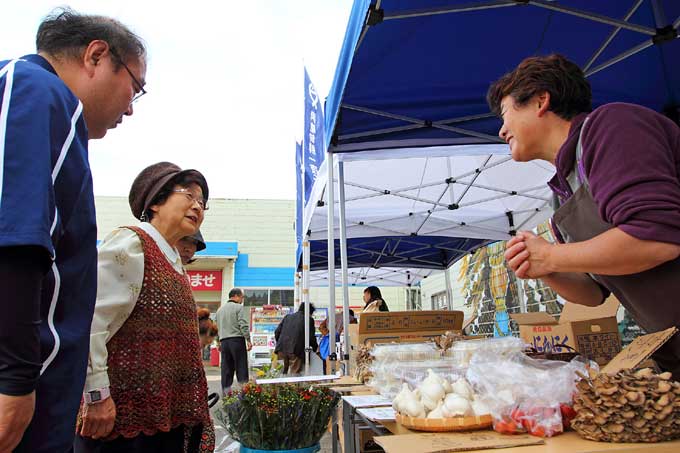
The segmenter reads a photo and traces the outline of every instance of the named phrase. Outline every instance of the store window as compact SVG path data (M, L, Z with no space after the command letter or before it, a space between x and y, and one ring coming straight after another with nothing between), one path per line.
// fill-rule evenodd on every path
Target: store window
M407 309L417 311L422 310L422 302L421 293L419 288L410 288L406 290L406 295Z
M432 310L444 310L448 309L447 297L446 296L446 291L443 291L436 293L431 296L432 306Z
M276 289L274 290L270 290L270 303L274 305L293 306L294 304L294 290L280 289Z
M245 301L245 306L261 306L269 304L268 289L244 289Z
M277 289L261 288L259 289L244 289L244 293L246 297L245 302L245 306L256 307L266 305L273 305L294 306L294 289Z

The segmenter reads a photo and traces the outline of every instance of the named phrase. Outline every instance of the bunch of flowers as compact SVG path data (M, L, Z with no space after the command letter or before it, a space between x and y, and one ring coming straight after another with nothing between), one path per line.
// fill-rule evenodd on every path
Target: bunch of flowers
M259 379L270 379L280 377L283 367L283 363L277 361L270 364L265 364L260 367L255 368L251 368L251 375L255 375Z
M331 415L339 400L339 394L325 387L303 386L294 384L266 385L257 385L249 382L238 392L230 393L224 398L222 410L217 417L233 438L248 448L266 450L288 450L306 448L317 444L327 428Z

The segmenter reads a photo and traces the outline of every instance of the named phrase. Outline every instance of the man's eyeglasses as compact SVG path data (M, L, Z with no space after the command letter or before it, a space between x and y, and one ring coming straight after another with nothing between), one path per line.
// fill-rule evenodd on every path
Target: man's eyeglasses
M130 76L135 86L136 94L132 99L131 103L135 102L140 98L147 93L143 86L125 63L113 46L109 48L109 49L113 57L123 66Z
M198 204L203 211L207 211L208 209L207 201L202 198L197 198L190 190L186 188L176 189L172 190L173 193L179 193L185 195L187 199L194 203Z

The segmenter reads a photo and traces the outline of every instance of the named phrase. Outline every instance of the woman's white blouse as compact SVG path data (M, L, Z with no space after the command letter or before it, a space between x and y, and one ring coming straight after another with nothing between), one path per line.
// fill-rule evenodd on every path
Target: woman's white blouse
M90 346L85 392L109 386L107 367L108 354L106 344L122 326L133 311L142 287L144 272L144 258L141 241L136 233L126 228L119 228L112 231L100 244L98 248L97 292L94 316L91 327ZM136 225L149 234L159 247L168 261L178 273L184 274L180 256L176 249L170 246L154 226L146 222Z

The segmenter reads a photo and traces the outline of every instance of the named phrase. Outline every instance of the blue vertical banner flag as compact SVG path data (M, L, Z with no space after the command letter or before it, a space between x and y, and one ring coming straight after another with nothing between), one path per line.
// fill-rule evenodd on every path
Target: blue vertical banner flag
M297 196L296 203L296 212L295 229L297 246L296 253L296 259L295 268L298 269L301 264L302 245L303 235L302 228L303 230L303 165L302 144L296 142L295 171L296 169L296 192Z
M325 141L323 109L317 92L305 67L304 74L304 95L305 99L304 118L303 157L303 162L304 176L303 180L304 202L303 206L306 206L309 200L314 182L316 180L319 169L325 157Z

